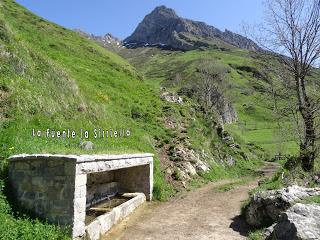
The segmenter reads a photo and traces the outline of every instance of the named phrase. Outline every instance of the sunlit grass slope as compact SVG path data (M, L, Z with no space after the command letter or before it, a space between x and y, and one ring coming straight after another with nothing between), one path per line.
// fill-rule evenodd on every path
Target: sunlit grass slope
M48 128L58 130L70 129L78 131L82 129L91 131L95 128L101 128L105 130L128 129L132 132L130 137L115 138L107 140L87 139L95 142L95 152L153 152L151 141L153 135L165 135L164 129L157 119L161 114L162 103L156 91L141 81L139 76L133 67L120 57L112 53L72 31L63 28L39 18L15 3L9 0L2 2L0 20L0 40L1 66L0 73L1 129L0 138L3 157L16 153L65 152L79 152L80 138L63 140L59 139L37 138L32 137L32 129L46 130ZM132 119L133 111L138 111L136 119Z
M238 116L238 122L225 126L227 130L237 137L248 143L253 143L265 149L269 158L278 153L285 154L296 154L298 149L294 136L290 119L282 119L278 122L276 114L272 110L273 100L265 93L268 86L268 74L267 70L263 68L264 60L257 54L244 50L237 49L221 50L222 49L197 50L185 52L178 52L162 51L158 49L149 49L146 48L138 50L126 50L119 52L150 79L155 84L161 85L178 91L182 87L191 86L197 83L199 77L196 73L197 66L204 60L214 61L228 69L228 73L226 79L228 87L226 93L233 103L236 109ZM175 82L175 77L177 73L181 74L179 83Z

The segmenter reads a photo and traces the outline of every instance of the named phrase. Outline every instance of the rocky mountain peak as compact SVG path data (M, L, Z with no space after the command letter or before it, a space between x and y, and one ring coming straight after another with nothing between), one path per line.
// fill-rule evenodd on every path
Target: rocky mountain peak
M154 9L148 16L150 17L161 16L167 18L178 18L178 16L174 10L170 8L165 7L167 6L161 5L163 6L159 6Z
M134 31L132 35L125 39L124 42L127 47L156 46L184 50L190 50L217 44L230 46L253 50L261 49L252 40L227 30L224 32L212 26L210 26L203 22L195 21L179 17L173 9L162 6L158 6L151 13L147 15Z
M119 38L115 37L110 33L108 33L102 36L96 36L92 34L89 34L79 29L75 29L76 32L89 39L93 40L97 42L104 47L111 49L120 48L122 47L122 42Z
M110 43L121 43L121 40L118 38L114 36L110 33L108 33L103 36L104 37L99 37L99 38L105 42ZM97 37L99 36L95 36Z

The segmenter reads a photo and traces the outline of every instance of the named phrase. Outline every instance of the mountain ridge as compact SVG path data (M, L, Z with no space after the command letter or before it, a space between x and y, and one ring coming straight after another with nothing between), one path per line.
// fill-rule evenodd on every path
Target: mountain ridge
M122 40L121 40L110 33L107 33L101 36L90 34L80 29L75 29L74 31L87 38L88 39L95 41L101 45L103 47L108 49L112 51L116 51L121 48L124 47L123 44Z
M151 13L145 16L131 35L124 40L124 45L130 48L145 46L156 45L160 47L170 47L174 49L185 50L191 50L212 45L221 44L221 42L227 45L244 49L253 50L261 50L261 48L253 41L243 36L228 30L222 31L203 22L191 20L178 16L174 10L165 6L158 6ZM195 36L198 39L194 39Z

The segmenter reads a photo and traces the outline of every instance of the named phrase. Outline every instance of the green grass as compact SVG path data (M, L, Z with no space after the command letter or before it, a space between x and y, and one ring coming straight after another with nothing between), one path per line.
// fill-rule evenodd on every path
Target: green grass
M252 231L249 233L248 240L261 240L265 239L264 234L264 229L257 229L259 230Z
M150 87L139 79L139 75L130 64L118 56L73 32L62 28L37 17L10 1L6 1L1 10L1 17L9 42L0 42L5 46L1 51L9 52L9 56L1 59L1 65L5 67L1 69L1 89L5 89L6 97L5 102L7 106L4 110L7 117L1 120L1 141L3 158L15 153L40 153L44 152L61 153L82 153L79 147L80 139L79 135L75 140L60 140L41 138L35 139L30 135L33 128L43 130L48 128L60 130L69 129L75 129L78 134L80 129L87 129L91 131L95 128L130 129L132 134L127 138L117 138L106 140L93 139L93 133L88 140L94 141L95 147L94 152L154 152L152 141L153 136L165 137L166 133L162 124L158 119L161 118L163 104L159 97L156 89ZM139 116L133 120L132 114L133 110L139 111ZM79 111L79 107L83 107L84 111Z
M311 204L320 204L320 196L311 196L313 197L309 197L303 200L302 203Z
M234 189L239 186L241 186L247 184L251 180L254 178L250 177L246 177L248 178L243 178L239 180L237 180L234 182L229 183L225 184L222 185L215 188L214 187L214 191L219 192L227 192Z
M277 117L272 110L273 100L264 93L269 86L265 79L261 79L255 75L259 74L267 79L273 77L268 73L266 73L260 63L266 64L263 59L256 58L252 58L252 53L245 50L233 49L229 51L222 51L214 49L203 51L173 52L144 48L130 51L123 50L119 53L125 57L156 85L162 85L174 91L178 91L182 87L189 87L196 86L199 77L195 71L199 63L204 60L215 61L228 70L227 81L229 85L227 92L228 97L233 101L238 115L238 120L236 123L226 126L226 129L234 135L238 135L247 143L253 143L265 149L267 154L266 158L270 158L274 155L279 153L283 154L294 155L298 152L298 146L293 138L294 134L289 119L281 119L281 132L279 129ZM178 72L181 77L180 82L175 82L175 77Z
M161 201L165 201L169 199L170 197L174 195L174 190L172 186L168 184L165 180L164 173L161 171L160 162L157 158L154 162L155 166L154 175L154 182L153 197L158 200Z
M239 161L233 166L226 166L219 164L212 164L210 171L206 172L201 175L202 178L197 178L192 180L190 185L188 189L190 192L193 188L197 188L209 182L213 182L226 179L234 180L236 181L229 184L224 185L214 190L221 191L227 191L231 190L236 187L244 184L248 182L253 177L257 177L257 170L262 167L263 163L257 159L253 159L248 161Z

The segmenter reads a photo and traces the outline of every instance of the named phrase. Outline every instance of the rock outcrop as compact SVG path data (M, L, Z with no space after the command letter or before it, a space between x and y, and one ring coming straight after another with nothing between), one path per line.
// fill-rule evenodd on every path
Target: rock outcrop
M279 220L280 214L288 209L296 202L304 199L310 196L320 195L320 188L306 188L295 185L283 189L275 190L260 192L255 194L251 197L249 205L245 208L245 217L248 224L254 227L269 226L273 223Z
M183 100L182 97L179 96L169 92L166 92L162 93L160 97L164 100L171 103L183 104Z
M237 121L238 117L237 118L237 114L234 108L231 103L227 102L225 102L225 104L219 109L218 109L222 124L230 124Z
M218 45L222 43L228 46L234 46L240 48L254 50L260 50L259 46L251 40L240 35L227 30L224 32L212 26L207 25L206 23L182 18L177 15L174 10L163 6L161 6L154 9L151 13L146 16L133 33L133 34L124 40L125 45L130 48L145 46L158 46L164 48L168 48L186 50L190 50L202 47L206 47L212 45Z
M285 212L281 214L281 216L277 224L273 227L273 231L271 233L267 238L269 240L313 240L320 239L320 206L313 204L305 204L297 203Z
M196 152L195 151L184 146L184 144L179 144L173 148L172 158L174 161L178 162L177 166L184 172L188 175L192 176L196 174L200 174L204 172L206 172L210 170L209 165L204 161L202 161L200 155Z
M100 43L102 46L107 47L111 46L116 47L122 47L122 41L119 39L113 36L112 34L108 33L103 36L99 36L91 35L91 38L96 41Z

